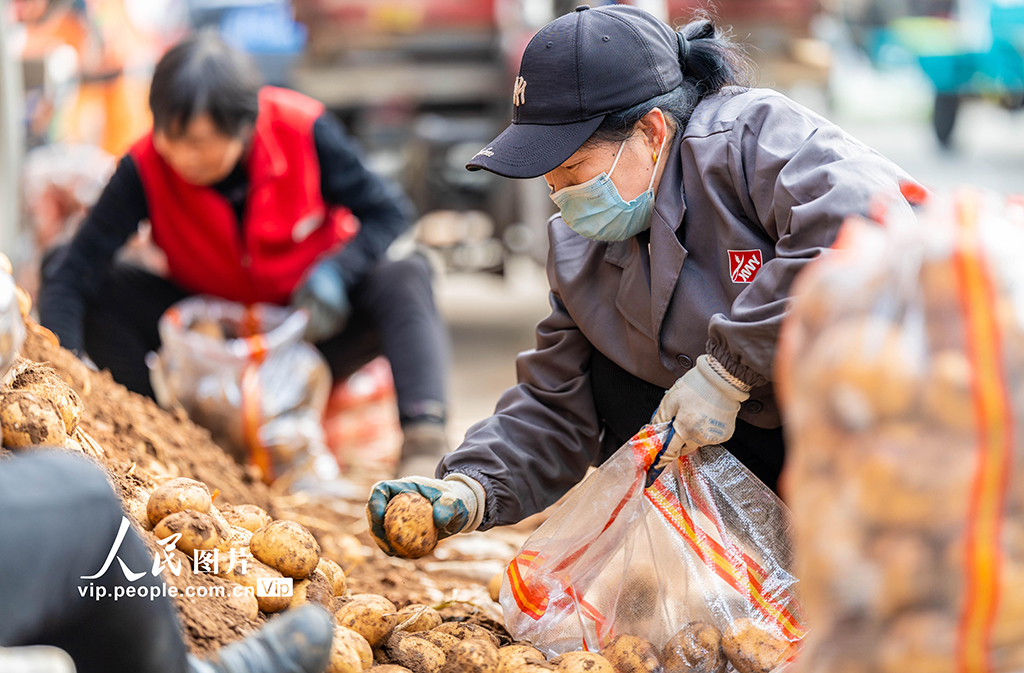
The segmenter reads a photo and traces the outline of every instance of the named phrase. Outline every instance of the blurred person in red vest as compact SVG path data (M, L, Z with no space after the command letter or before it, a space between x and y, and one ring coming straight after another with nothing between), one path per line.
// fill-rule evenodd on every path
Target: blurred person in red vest
M169 50L156 66L150 92L153 130L131 146L74 239L45 259L39 307L41 322L57 334L63 346L93 360L131 390L153 397L145 355L161 346L156 323L167 308L187 296L205 294L247 304L263 302L306 309L311 315L306 337L325 354L337 382L380 354L387 356L393 370L404 437L401 474L430 474L447 447L445 390L448 348L446 331L434 305L429 265L419 254L395 261L384 256L391 243L411 226L411 206L395 185L368 171L354 142L321 103L292 91L263 86L251 61L210 32L193 34ZM145 219L151 223L152 239L166 254L169 272L167 279L118 261L114 256Z

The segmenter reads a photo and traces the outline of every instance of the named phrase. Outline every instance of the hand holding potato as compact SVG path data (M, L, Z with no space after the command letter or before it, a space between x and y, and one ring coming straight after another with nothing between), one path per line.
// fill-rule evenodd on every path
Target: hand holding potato
M385 525L390 502L401 494L413 493L423 497L430 503L433 522L438 540L463 532L471 532L479 526L484 514L485 491L478 482L462 474L450 474L442 480L417 477L380 482L374 486L366 508L371 534L378 546L388 555L410 557L409 553L418 553L420 545L402 545L406 537L421 542L413 529L399 533L402 527L394 523ZM424 526L420 516L405 518L407 523L419 522L414 526Z

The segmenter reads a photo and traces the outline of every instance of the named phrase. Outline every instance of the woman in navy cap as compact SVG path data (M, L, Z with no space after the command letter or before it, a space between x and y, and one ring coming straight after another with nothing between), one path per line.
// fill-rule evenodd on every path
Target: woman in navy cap
M900 183L909 179L894 165L825 120L772 90L741 87L745 61L709 20L694 21L678 32L640 9L619 5L591 9L583 6L543 27L527 46L515 84L513 123L467 165L513 178L544 177L561 212L549 220L550 315L537 326L537 347L517 359L518 383L501 397L494 415L471 427L461 447L441 460L435 478L382 482L373 489L368 509L378 544L392 552L381 525L385 505L397 492L413 490L430 497L442 536L514 523L550 505L650 420L672 421L676 432L667 457L682 456L704 445L722 444L774 490L785 454L778 407L772 389L774 354L792 280L799 271L833 242L846 215L866 212L873 197L891 197L901 208Z

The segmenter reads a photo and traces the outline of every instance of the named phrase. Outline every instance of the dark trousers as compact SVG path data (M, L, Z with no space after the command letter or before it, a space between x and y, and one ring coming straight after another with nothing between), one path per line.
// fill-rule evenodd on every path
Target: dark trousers
M639 378L626 371L599 352L595 350L591 360L591 378L596 407L604 428L602 443L602 461L609 457L647 423L656 411L666 390ZM776 492L785 457L785 448L782 428L764 429L737 418L734 436L722 445L729 451L769 488Z
M379 355L387 356L393 372L400 417L404 422L426 416L444 417L449 351L447 332L434 304L429 265L422 256L416 255L402 260L379 262L348 294L354 310L345 329L334 337L316 345L326 358L335 380L342 380ZM110 370L115 380L136 392L152 397L153 392L144 359L146 354L159 348L158 320L165 310L190 294L172 282L130 265L116 264L111 267L96 299L87 305L84 329L85 350L98 367ZM54 252L54 261L63 251Z
M186 671L186 650L171 600L162 596L154 600L137 596L112 600L116 587L146 588L146 593L163 589L163 581L151 574L154 558L138 535L130 527L116 555L135 573L146 571L143 577L129 583L116 560L94 581L79 578L96 574L103 566L117 536L124 512L102 470L83 458L56 451L36 451L0 461L0 646L49 645L62 648L72 657L79 673L180 673ZM106 595L99 599L94 596L102 590Z

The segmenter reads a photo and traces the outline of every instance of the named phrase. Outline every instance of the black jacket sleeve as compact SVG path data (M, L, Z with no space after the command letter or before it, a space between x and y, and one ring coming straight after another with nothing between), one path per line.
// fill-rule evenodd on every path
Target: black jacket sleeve
M127 155L120 160L114 174L79 230L65 249L59 250L43 271L44 277L38 303L41 324L53 331L59 338L64 347L78 353L84 353L83 327L86 303L95 297L118 249L137 231L140 221L148 217L148 209L141 181L132 159Z
M412 206L396 185L370 172L363 162L357 145L330 112L326 112L314 122L314 139L321 169L321 186L324 199L328 204L348 207L360 222L360 230L354 239L342 250L328 261L337 265L347 286L353 287L382 256L391 243L409 227L413 217Z

